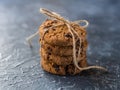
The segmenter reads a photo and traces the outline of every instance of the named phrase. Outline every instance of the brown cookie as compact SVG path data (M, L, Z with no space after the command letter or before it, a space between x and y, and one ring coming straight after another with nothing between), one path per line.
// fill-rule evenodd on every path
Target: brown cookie
M78 69L73 65L75 64L65 65L67 66L62 65L58 65L54 63L50 62L46 61L48 60L41 59L41 63L40 61L41 65L41 66L44 70L53 74L63 75L67 75L68 74L73 75L77 74L81 72L82 71ZM87 67L87 65L83 66L80 66L80 63L79 66L82 67ZM85 63L86 63L86 62L85 61Z
M73 45L73 41L71 33L69 32L68 27L64 24L66 23L56 20L46 20L40 27L39 29L40 35L41 38L44 39L44 41L54 46L56 45L61 46L69 46ZM85 29L81 27L77 24L71 24L74 29L78 34L81 38L82 42L85 40L86 40L86 33ZM78 38L75 34L75 39L76 37L75 41L78 41ZM45 31L46 31L46 35L45 33L44 35ZM43 38L43 34L44 36L44 38ZM47 29L49 28L49 30ZM46 30L48 30L47 32Z
M46 52L42 47L41 49L41 53L40 51L41 55L41 59L42 58L46 60L54 63L58 65L68 65L73 63L73 56L61 56L55 55L51 53ZM80 59L82 61L86 61L86 52L83 53L85 54L81 54ZM85 63L82 64L85 65ZM81 61L81 63L82 63L82 62ZM87 64L87 63L86 62L86 64Z
M43 41L41 43L41 48L44 48L45 51L49 53L51 53L55 55L64 56L72 56L73 54L73 46L66 46L68 47L62 46L55 46L48 44ZM81 51L81 52L85 52L87 48L87 41L85 41L80 45L82 46ZM76 51L77 49L76 53L77 51L78 53L79 45L75 48L77 48Z

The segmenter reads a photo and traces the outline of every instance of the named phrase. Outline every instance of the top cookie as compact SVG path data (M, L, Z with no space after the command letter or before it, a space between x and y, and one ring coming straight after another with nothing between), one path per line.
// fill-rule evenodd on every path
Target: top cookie
M73 45L73 41L72 36L68 29L68 28L65 23L57 20L55 20L48 19L40 26L39 31L41 39L44 38L45 43L46 42L49 44L53 45L64 46L69 46ZM78 34L81 38L82 42L86 40L86 33L85 29L79 26L78 24L72 23L72 25L71 23L72 27ZM78 41L78 38L75 34L75 40ZM43 36L44 34L44 37Z

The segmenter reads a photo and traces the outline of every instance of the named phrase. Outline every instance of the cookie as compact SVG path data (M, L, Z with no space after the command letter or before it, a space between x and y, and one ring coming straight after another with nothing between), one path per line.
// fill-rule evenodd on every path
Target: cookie
M68 74L73 75L77 74L81 72L82 71L78 69L73 65L75 64L65 65L67 66L62 65L58 65L52 62L48 62L47 60L41 59L40 64L41 62L41 67L46 71L53 74L63 75L67 75ZM85 65L86 66L80 66L80 64L79 62L79 66L82 67L88 67Z
M50 62L52 62L58 65L68 65L73 63L73 56L63 56L65 57L61 56L58 56L51 53L46 52L42 47L41 49L41 53L40 51L41 55L41 59L42 58ZM86 61L86 52L83 52L85 53L80 56L81 63L81 65L83 60L83 62ZM85 65L85 63L82 64ZM86 64L87 66L87 63Z
M39 31L40 36L43 40L43 34L44 36L44 41L54 46L58 45L59 46L69 46L73 45L73 41L72 36L68 29L68 28L65 23L57 20L47 20L40 26ZM81 42L85 41L86 39L86 33L85 29L81 27L77 24L73 24L73 23L71 24L73 28L78 34L81 38L82 41ZM75 41L78 41L79 39L75 34ZM46 30L46 34L44 34L45 32ZM48 29L49 27L49 31Z
M55 46L48 44L43 41L41 43L41 48L44 48L45 51L49 53L51 53L55 55L64 56L72 56L73 54L73 46L66 46L68 47L62 46ZM87 41L84 41L83 43L82 41L81 48L82 46L81 51L82 52L86 51L87 47ZM75 52L78 52L79 46L78 44L76 48L78 50Z

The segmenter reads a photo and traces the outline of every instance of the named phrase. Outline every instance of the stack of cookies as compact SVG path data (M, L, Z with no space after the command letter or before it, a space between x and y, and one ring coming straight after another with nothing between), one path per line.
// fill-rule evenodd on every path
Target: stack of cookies
M80 73L81 71L74 65L73 60L73 41L72 36L68 29L68 28L64 22L58 20L48 19L40 26L39 30L40 38L40 43L41 47L40 49L41 61L41 65L44 70L53 74L64 75L70 74L74 75ZM80 42L79 38L75 35L76 54L77 56L79 47L81 48L81 52L79 56L80 56L79 59L80 59L78 63L79 67L87 67L86 54L87 44L86 35L86 31L82 27L77 24L73 23L71 23L71 25L76 32L78 33L81 38L81 46L79 42Z

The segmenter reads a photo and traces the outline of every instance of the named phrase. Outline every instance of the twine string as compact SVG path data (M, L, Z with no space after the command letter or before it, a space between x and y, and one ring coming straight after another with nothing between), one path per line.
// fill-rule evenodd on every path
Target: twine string
M80 58L81 46L81 40L82 40L76 31L71 27L72 31L77 35L79 39L79 44L78 53L77 57L78 55L77 59L78 63L80 61L79 56ZM76 46L76 45L75 44L75 46ZM75 50L76 50L76 49L75 48Z
M76 20L78 21L74 21L74 23L81 24L81 23L85 23L85 25L81 27L86 28L87 28L89 24L90 23L86 20Z
M30 46L31 48L32 46L32 40L35 36L39 34L39 31L36 32L28 37L27 36L26 40Z

